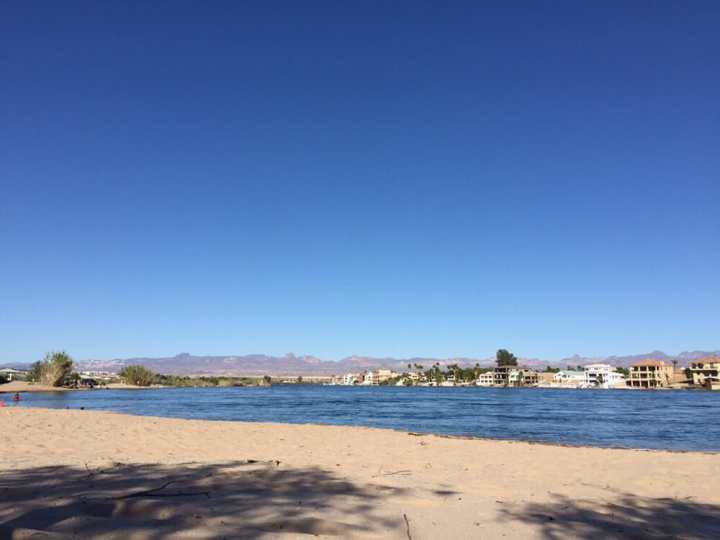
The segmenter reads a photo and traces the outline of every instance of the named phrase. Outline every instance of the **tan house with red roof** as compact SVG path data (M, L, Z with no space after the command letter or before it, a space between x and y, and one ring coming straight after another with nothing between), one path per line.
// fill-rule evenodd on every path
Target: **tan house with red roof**
M629 377L627 381L628 386L634 388L653 388L668 387L673 382L674 370L673 366L662 361L653 359L646 359L630 366L629 371Z
M704 386L710 389L720 389L720 357L714 356L701 358L691 363L689 368L693 385Z

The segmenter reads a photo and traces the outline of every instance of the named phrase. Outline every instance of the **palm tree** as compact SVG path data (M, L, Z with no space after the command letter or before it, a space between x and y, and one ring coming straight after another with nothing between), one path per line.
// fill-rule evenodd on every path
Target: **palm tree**
M434 380L435 378L436 385L440 383L442 379L442 371L441 371L439 362L436 362L433 366Z
M453 374L455 381L458 382L459 378L458 374L460 369L458 364L456 363L448 366L447 365L448 368Z

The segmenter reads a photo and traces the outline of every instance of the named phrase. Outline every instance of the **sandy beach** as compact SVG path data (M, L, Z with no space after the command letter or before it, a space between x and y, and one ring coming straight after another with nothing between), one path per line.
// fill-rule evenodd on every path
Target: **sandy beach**
M27 392L62 392L69 391L69 388L59 387L55 387L39 384L31 383L24 381L12 381L8 383L0 385L0 394L18 393Z
M64 387L56 387L22 381L10 381L12 382L0 385L0 395L4 394L30 392L57 392L80 391L85 389L76 389ZM122 383L109 383L98 389L129 390L140 390L150 388L148 387L143 387ZM152 386L152 388L163 388L160 386Z
M33 538L161 539L282 538L316 537L424 539L445 538L720 538L720 493L714 481L720 474L720 455L569 447L503 441L459 439L367 428L182 420L74 410L53 410L6 407L0 410L0 539Z

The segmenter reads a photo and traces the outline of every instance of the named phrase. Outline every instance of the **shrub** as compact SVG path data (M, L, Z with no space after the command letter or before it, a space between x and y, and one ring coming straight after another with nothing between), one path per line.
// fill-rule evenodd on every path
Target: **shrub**
M122 369L118 374L126 383L138 386L150 386L155 381L156 377L155 373L141 365L130 365Z
M72 358L64 352L51 352L46 354L45 358L41 361L36 362L32 364L31 369L27 377L28 381L34 382L50 386L58 387L63 385L72 372L73 362Z

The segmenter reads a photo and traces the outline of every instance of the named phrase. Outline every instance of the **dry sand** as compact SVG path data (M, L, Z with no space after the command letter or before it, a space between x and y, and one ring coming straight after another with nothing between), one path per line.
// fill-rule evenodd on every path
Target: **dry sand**
M24 381L12 381L8 383L0 385L0 394L27 392L59 392L68 391L68 388L56 387L26 382Z
M72 410L50 410L7 407L0 410L0 538L182 539L342 537L347 538L392 538L408 540L464 538L720 538L720 454L658 452L565 447L517 442L457 439L365 428L180 420Z
M78 391L89 390L84 388L77 389L64 387L55 387L22 381L10 381L12 382L0 385L0 394L31 392L55 392ZM155 385L148 387L144 387L122 383L110 383L103 386L98 386L95 390L109 389L118 390L116 389L131 390L146 390L149 388L172 388L170 387Z

